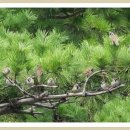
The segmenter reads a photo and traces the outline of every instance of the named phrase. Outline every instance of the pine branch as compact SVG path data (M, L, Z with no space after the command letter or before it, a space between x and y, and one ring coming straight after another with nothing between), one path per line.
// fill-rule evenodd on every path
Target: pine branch
M83 87L83 93L85 94L86 89L85 88L90 78L98 73L103 72L104 72L104 70L101 70L97 71L93 73L88 77L87 76Z
M38 85L34 85L27 89L27 90L31 90L37 88L57 88L59 86L49 86L44 84L40 84Z
M60 99L60 100L70 97L81 97L94 96L104 94L110 92L111 92L120 88L123 86L122 83L118 84L118 86L114 85L114 88L112 85L109 90L99 91L86 91L85 94L85 96L83 92L77 93L69 93L65 94L53 95L44 96L40 96L36 98L28 97L27 99L26 97L22 99L16 100L15 98L15 105L13 108L14 109L16 105L18 108L18 106L27 105L32 105L36 103L36 105L38 105L37 102L49 100ZM12 104L10 103L4 103L0 104L0 115L7 113L13 112L12 109L11 105L12 107ZM41 104L42 108L43 107L45 106ZM60 101L58 105L61 103ZM45 107L47 107L46 105ZM48 107L49 109L49 106Z
M13 86L15 86L23 93L31 97L36 98L34 95L32 95L26 91L22 89L22 87L16 82L12 82L6 75L5 78L11 82Z

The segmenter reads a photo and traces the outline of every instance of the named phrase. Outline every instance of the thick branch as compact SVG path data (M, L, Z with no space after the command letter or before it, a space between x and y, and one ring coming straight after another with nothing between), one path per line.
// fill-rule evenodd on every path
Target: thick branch
M42 103L38 102L33 104L36 105L34 106L41 107L51 109L53 108L53 105L49 103Z
M41 85L34 85L27 89L29 90L37 88L57 88L59 86L50 86L43 84L39 84Z
M15 101L16 106L26 105L30 105L28 104L32 105L36 103L36 105L38 105L37 102L48 100L53 99L61 99L61 100L65 98L72 97L79 97L94 96L104 94L110 92L111 92L120 88L124 85L120 84L118 86L114 85L114 88L112 85L109 90L99 91L89 91L85 92L85 96L83 92L77 93L71 93L56 95L51 95L40 97L40 96L36 98L32 98L30 97L22 99ZM11 105L13 104L9 103L2 103L4 104L0 104L0 115L3 114L11 112Z

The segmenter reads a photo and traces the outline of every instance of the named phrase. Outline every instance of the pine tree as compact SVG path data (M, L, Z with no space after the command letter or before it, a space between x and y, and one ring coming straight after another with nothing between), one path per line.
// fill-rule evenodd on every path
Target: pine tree
M72 8L61 8L31 9L19 9L0 9L0 30L0 80L0 88L1 90L0 95L1 103L7 102L12 98L21 97L24 93L20 93L18 89L6 87L5 78L2 73L3 69L10 66L11 70L9 76L14 80L22 81L18 84L23 85L25 90L28 90L28 85L25 83L28 76L36 76L36 69L37 65L41 65L44 73L40 80L45 84L49 78L53 78L58 86L57 90L52 90L50 94L66 93L72 89L74 83L82 82L85 77L84 73L86 69L93 68L96 70L108 70L105 76L99 74L90 80L86 88L88 90L97 90L100 85L99 81L104 80L110 84L113 78L117 78L125 83L125 87L119 88L121 89L113 94L112 93L85 98L70 99L71 104L64 104L57 108L61 121L79 121L83 122L84 121L88 122L93 121L112 121L114 116L110 116L110 119L105 118L107 114L103 111L109 109L110 105L103 105L106 103L116 105L114 99L117 95L121 96L125 94L129 95L129 83L130 71L129 67L130 61L130 53L129 42L130 38L129 33L129 13L130 9L123 9L109 8L105 9L99 8L92 9ZM47 120L42 116L37 120L34 118L26 115L19 118L14 114L8 119L8 115L0 116L1 121L45 121L53 121L53 113L48 110L38 109L42 112L47 115ZM119 46L112 45L112 43L109 37L109 32L113 32L119 36ZM113 120L116 121L130 121L128 120L123 120L124 116L121 116L121 120ZM19 108L20 110L28 107L26 106ZM122 101L125 105L128 102ZM97 111L102 113L97 115Z

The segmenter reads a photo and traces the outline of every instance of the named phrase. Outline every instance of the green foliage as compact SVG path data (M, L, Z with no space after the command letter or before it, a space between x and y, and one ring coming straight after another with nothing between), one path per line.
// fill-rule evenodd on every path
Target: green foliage
M95 14L90 11L87 10L84 16L85 17L83 23L84 24L83 27L86 26L88 26L89 25L91 29L94 29L99 31L106 32L110 30L110 23L109 25L108 21L106 21L106 18L105 20L103 16L99 14Z
M0 9L0 74L0 96L1 102L6 102L13 98L21 96L21 95L16 88L3 89L5 86L5 80L2 74L2 69L8 66L11 68L11 73L9 76L20 81L23 86L27 89L25 82L26 77L30 76L35 74L36 65L41 64L43 71L43 75L42 80L45 84L48 78L53 77L59 87L53 94L65 93L71 90L73 85L78 82L83 82L85 78L83 74L84 71L89 68L94 68L95 70L104 69L108 71L107 77L104 78L109 84L114 76L126 81L130 79L130 71L129 67L130 61L130 51L129 44L130 40L129 23L129 9L86 9L71 9L54 8L52 9ZM58 110L63 121L70 122L68 121L76 122L99 121L129 121L127 114L129 115L127 108L129 104L128 99L126 100L119 98L115 98L120 91L118 91L112 94L107 94L100 96L86 98L72 99L72 103L61 105ZM16 121L37 122L51 122L53 115L51 111L39 109L44 114L36 119L31 116L20 116L21 120L13 115L11 115L9 120L7 115L0 117L0 121L12 122ZM100 81L103 79L101 75L97 75L92 79L91 79L86 88L88 90L96 90L100 85ZM119 46L112 45L111 41L108 35L109 31L115 32L119 37ZM130 92L129 83L126 87L121 89L121 92ZM124 103L126 108L121 108ZM119 114L122 110L126 113ZM117 118L113 119L116 114ZM117 106L117 114L116 112L116 108Z
M0 118L0 122L20 122L22 120L17 116L19 115L13 114L7 114L5 115L1 115Z
M41 108L37 109L39 112L43 112L41 113L43 114L37 115L34 117L30 115L25 115L24 118L25 118L24 121L27 122L52 122L53 120L52 116L53 117L52 111L47 109L39 109Z
M87 111L85 107L81 107L78 102L77 103L65 104L61 105L59 109L59 113L62 118L63 121L68 122L68 121L71 122L83 122L87 121L88 117L87 115Z
M11 9L13 10L9 11L9 14L8 12L5 18L4 16L4 19L2 21L5 28L15 31L20 30L18 31L22 31L30 27L34 22L37 18L34 13L33 14L31 10L19 10L18 12L18 9Z
M129 59L130 55L130 51L129 48L128 48L125 46L124 46L118 50L118 54L117 58L120 65L128 67L126 66L129 66L130 62L130 57Z
M130 103L129 101L130 99L128 98L125 99L125 100L118 96L116 96L118 97L114 99L105 104L102 109L95 114L94 119L97 122L128 122L130 121L130 117L128 115L130 114L129 107Z

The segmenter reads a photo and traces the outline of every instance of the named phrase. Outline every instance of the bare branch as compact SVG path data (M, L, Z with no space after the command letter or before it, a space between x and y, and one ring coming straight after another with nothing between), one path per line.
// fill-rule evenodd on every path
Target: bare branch
M87 76L83 87L83 94L85 94L86 88L86 86L90 78L98 73L103 72L106 70L101 70L97 71L93 73L88 77Z
M23 93L31 97L36 98L34 95L32 95L21 88L21 86L19 86L16 82L12 82L6 75L5 78L11 82L13 86L15 86Z
M19 90L28 95L26 95L20 98L16 98L11 100L11 102L3 103L0 104L0 115L7 113L13 113L18 112L18 107L24 105L28 105L47 108L50 109L52 109L57 106L61 104L62 103L66 102L68 100L65 98L74 97L81 97L94 96L104 94L110 92L111 92L120 88L124 86L125 85L120 82L117 85L117 83L112 86L109 87L109 90L92 91L88 91L76 93L71 93L55 95L50 95L44 91L45 92L38 94L40 95L31 95L22 89L17 83L14 83L12 84L19 88ZM104 72L104 70L100 70L95 72L88 77L86 79L83 87L85 91L85 88L90 78L98 73L103 72ZM32 86L35 87L39 87L37 86L44 87L49 88L47 87L49 86L41 84L43 85ZM19 111L24 113L28 113L30 112L25 110L23 111ZM47 103L48 100L52 100L52 102L49 102ZM60 101L54 101L58 99ZM30 113L33 113L31 110Z
M101 91L91 92L86 92L85 95L88 96L94 96L104 94L108 92L111 92L120 88L124 86L124 84L120 84L119 86L114 87L110 87L110 89Z
M28 90L34 89L37 88L57 88L59 86L50 86L43 84L39 84L41 85L34 85L27 89Z
M48 103L44 103L36 102L38 103L34 103L35 106L40 107L51 109L54 107L52 104Z

